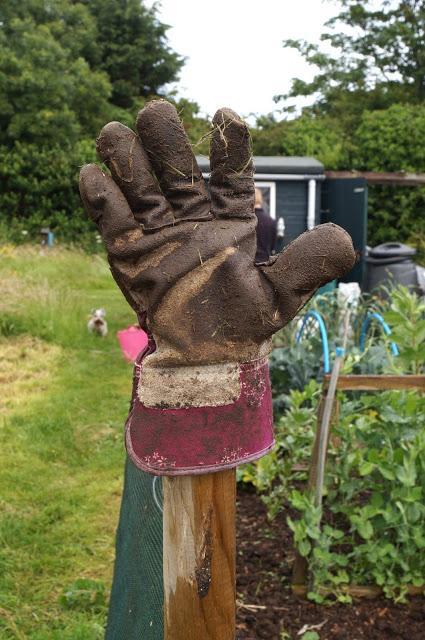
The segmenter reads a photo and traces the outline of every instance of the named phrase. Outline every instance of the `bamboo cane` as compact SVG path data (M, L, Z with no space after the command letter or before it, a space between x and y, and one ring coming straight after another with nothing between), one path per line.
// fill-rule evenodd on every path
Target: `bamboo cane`
M343 324L343 336L342 347L337 350L328 388L327 386L326 396L323 390L318 410L317 429L314 444L308 484L308 490L314 492L316 506L321 506L323 493L324 475L331 423L334 407L335 397L339 375L343 362L348 337L350 314L348 309L344 315ZM305 585L308 574L308 564L307 559L296 552L292 572L292 585Z
M329 438L329 432L337 384L341 368L343 364L348 336L350 315L350 311L348 310L344 314L342 348L337 349L328 389L325 401L318 445L317 461L317 465L315 483L315 506L321 506L323 497L324 474Z

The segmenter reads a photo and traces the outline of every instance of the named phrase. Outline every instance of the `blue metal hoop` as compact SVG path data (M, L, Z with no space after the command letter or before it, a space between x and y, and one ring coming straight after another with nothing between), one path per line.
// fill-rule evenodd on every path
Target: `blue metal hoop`
M323 369L325 374L328 374L330 371L330 363L329 352L328 339L326 327L324 320L320 313L313 310L306 313L303 318L301 326L296 336L296 341L298 344L301 340L303 332L307 322L310 318L314 318L317 322L319 327L321 337L323 358Z
M382 326L384 333L388 336L392 335L391 329L385 321L381 314L376 312L370 313L369 311L366 315L363 321L361 329L359 347L361 352L364 352L365 348L365 343L366 339L367 331L372 320L376 320ZM397 357L399 355L399 351L398 347L396 343L392 341L390 344L390 348L393 356Z

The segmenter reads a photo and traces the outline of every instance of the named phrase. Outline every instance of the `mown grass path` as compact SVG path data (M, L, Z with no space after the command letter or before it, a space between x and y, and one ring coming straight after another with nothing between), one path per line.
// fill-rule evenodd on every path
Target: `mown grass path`
M127 411L131 387L132 369L122 358L116 338L116 330L134 322L135 318L112 279L106 261L98 256L91 257L77 251L55 249L41 254L36 248L1 247L0 252L0 452L0 638L43 640L97 640L102 638L107 596L112 575L114 534L118 516L124 457L122 430ZM93 307L106 307L110 333L105 340L87 333L87 316ZM79 591L74 583L83 577L93 580L88 591Z

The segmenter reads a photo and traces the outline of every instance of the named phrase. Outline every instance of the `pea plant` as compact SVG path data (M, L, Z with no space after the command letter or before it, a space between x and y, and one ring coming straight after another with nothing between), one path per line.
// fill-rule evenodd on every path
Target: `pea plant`
M286 361L290 354L272 361L275 396L277 446L273 453L254 464L246 465L239 473L239 479L254 484L262 495L272 518L281 510L291 514L287 518L298 552L308 560L310 574L309 597L319 603L329 599L329 594L342 602L350 601L347 585L378 585L388 597L402 601L411 587L425 587L425 396L413 391L349 392L338 394L339 414L333 427L326 470L324 503L321 509L315 506L313 498L305 489L314 438L321 387L319 376L311 377L301 389L302 372L297 362L296 389L284 388L291 376ZM374 335L363 354L355 348L355 336L345 364L345 373L378 373L423 374L425 358L425 303L406 289L396 288L386 300L370 301L392 327L391 339L397 342L400 355L392 358L387 337ZM311 358L306 361L307 376L314 369ZM284 369L279 386L279 366ZM310 353L317 348L313 342Z
M326 478L326 496L323 514L314 504L313 497L295 488L288 493L288 501L298 514L298 518L288 518L288 523L294 533L294 540L299 553L308 559L312 578L310 597L320 602L324 600L323 587L330 589L340 601L349 600L345 588L350 584L379 585L388 597L403 600L410 585L420 587L425 585L425 398L414 392L390 391L353 399L340 396L341 413L333 434L333 445L330 450ZM319 526L322 517L324 525Z

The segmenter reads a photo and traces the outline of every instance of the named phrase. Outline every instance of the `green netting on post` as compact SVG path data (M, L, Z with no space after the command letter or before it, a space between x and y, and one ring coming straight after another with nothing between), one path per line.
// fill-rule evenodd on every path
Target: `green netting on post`
M113 582L105 640L163 640L163 557L162 534L162 488L161 479L143 472L136 468L128 459L126 465L124 486L116 544L116 556Z

